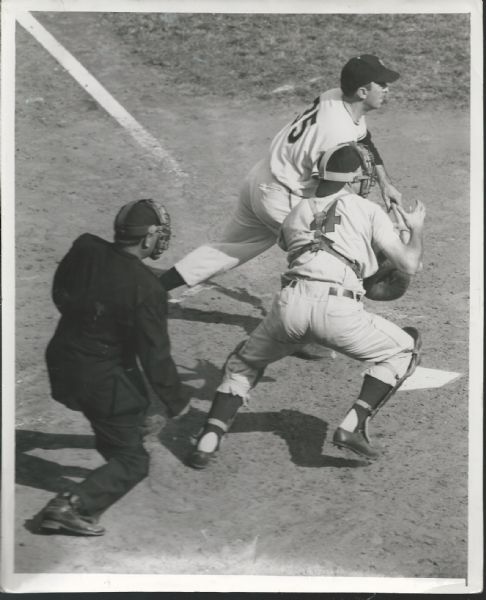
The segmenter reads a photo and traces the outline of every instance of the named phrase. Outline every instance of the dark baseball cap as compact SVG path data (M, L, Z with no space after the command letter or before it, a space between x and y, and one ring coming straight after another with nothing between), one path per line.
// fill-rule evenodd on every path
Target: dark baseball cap
M115 218L114 227L116 233L117 239L130 239L143 236L148 232L151 226L159 226L163 224L164 216L162 214L163 208L150 199L143 199L129 202L121 208Z
M387 68L378 57L370 54L363 54L352 58L346 63L341 72L341 88L349 90L355 90L362 86L372 82L383 83L391 83L395 81L400 77L399 73Z

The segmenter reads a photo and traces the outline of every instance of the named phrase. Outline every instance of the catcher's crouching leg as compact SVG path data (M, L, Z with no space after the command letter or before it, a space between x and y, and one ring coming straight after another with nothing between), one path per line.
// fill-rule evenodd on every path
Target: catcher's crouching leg
M239 396L227 393L217 392L210 410L206 423L198 440L196 449L190 455L188 459L188 464L192 467L198 469L203 469L208 465L211 459L219 449L221 441L224 435L230 428L236 416L238 410L243 403L243 398Z
M404 375L398 378L394 386L390 385L370 375L365 375L359 398L353 405L341 424L334 433L333 442L337 447L348 449L361 456L371 460L378 458L381 453L371 445L368 430L368 423L395 393L407 378L411 376L420 362L421 340L420 332L412 326L403 328L414 339L414 347L411 353L410 363Z
M194 468L201 469L206 467L219 449L223 437L229 430L236 416L238 409L243 405L251 388L255 386L262 375L264 369L255 367L240 354L246 342L242 341L228 357L223 367L224 376L222 383L219 387L214 399L204 427L198 437L197 446L188 458L188 464Z

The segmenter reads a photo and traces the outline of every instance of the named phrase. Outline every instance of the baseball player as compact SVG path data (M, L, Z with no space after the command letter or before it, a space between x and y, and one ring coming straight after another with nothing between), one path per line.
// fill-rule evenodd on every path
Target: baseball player
M151 200L132 201L120 209L115 220L115 242L111 243L87 233L80 236L58 266L53 281L53 300L61 315L56 331L47 348L46 357L52 397L71 409L81 411L88 420L95 435L95 447L107 462L91 472L85 480L52 499L43 510L41 528L46 531L91 536L101 536L105 530L98 523L98 516L148 474L149 457L142 443L142 429L149 400L137 359L142 366L145 377L170 416L178 416L188 409L188 401L182 397L180 379L171 355L167 326L167 294L157 278L142 261L147 258L157 259L168 246L171 231L169 215L163 207Z
M291 209L304 198L312 196L317 188L316 163L324 151L344 142L358 141L366 145L373 154L378 181L387 206L393 201L400 203L401 195L390 182L379 153L372 141L365 119L367 113L380 107L386 100L388 93L388 84L398 79L400 74L387 68L377 56L364 54L350 59L342 69L340 89L333 89L322 94L300 115L284 127L273 139L267 156L253 167L243 185L235 213L226 226L217 242L203 245L188 254L161 276L162 283L168 291L185 284L193 286L206 280L218 273L237 267L265 251L275 243L281 224Z
M381 207L343 187L347 184L353 185L362 175L361 157L356 144L345 144L325 152L317 166L321 179L315 197L305 199L294 208L284 221L278 243L288 254L288 269L282 277L283 288L275 297L270 312L245 342L237 346L227 359L222 382L218 389L196 449L189 458L189 465L203 469L218 449L238 410L269 364L291 354L300 345L311 342L320 344L361 361L374 363L366 372L359 396L334 434L333 443L368 459L376 459L380 453L371 445L368 433L368 422L413 371L418 361L421 342L418 331L412 327L401 328L385 319L366 311L361 300L365 292L363 282L372 277L375 284L393 286L395 277L404 272L406 281L421 268L422 252L422 231L425 215L424 205L420 201L413 212L407 213L397 207L410 233L407 244L403 242L392 221ZM397 272L391 278L388 266L382 279L375 277L380 271L379 261L382 253ZM396 291L392 289L389 297L396 297Z

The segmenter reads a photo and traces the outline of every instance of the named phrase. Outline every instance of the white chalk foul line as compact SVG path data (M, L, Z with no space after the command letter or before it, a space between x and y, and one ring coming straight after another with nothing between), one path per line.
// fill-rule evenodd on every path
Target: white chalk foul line
M147 151L159 162L164 162L170 171L181 177L187 176L172 155L162 147L158 140L143 128L128 112L87 70L72 54L68 51L29 13L18 12L16 16L17 21L57 60L85 91L119 123L135 140L143 149Z

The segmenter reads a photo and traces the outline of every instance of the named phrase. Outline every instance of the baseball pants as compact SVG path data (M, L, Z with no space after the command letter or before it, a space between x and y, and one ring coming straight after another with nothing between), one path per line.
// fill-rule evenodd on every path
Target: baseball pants
M414 340L398 326L379 316L367 312L362 302L340 295L329 295L330 286L342 290L337 284L300 279L294 286L286 286L275 296L271 310L240 349L229 357L225 367L224 377L218 391L247 398L262 372L269 364L293 353L298 346L309 343L317 343L337 351L357 360L374 363L366 372L373 377L393 386L405 373L411 361Z
M95 436L95 447L107 462L90 473L86 479L71 488L71 492L79 496L83 513L90 515L97 515L105 510L147 476L149 467L149 456L143 445L143 435L142 428L148 404L140 374L135 370L126 371L120 368L114 370L112 376L91 385L85 382L83 397L79 397L78 402L84 415L89 421Z
M217 241L203 245L191 252L174 265L187 284L193 286L206 280L217 274L234 268L261 254L275 244L281 224L292 208L303 199L293 194L272 177L268 164L268 159L263 159L252 168L244 182L235 212Z

